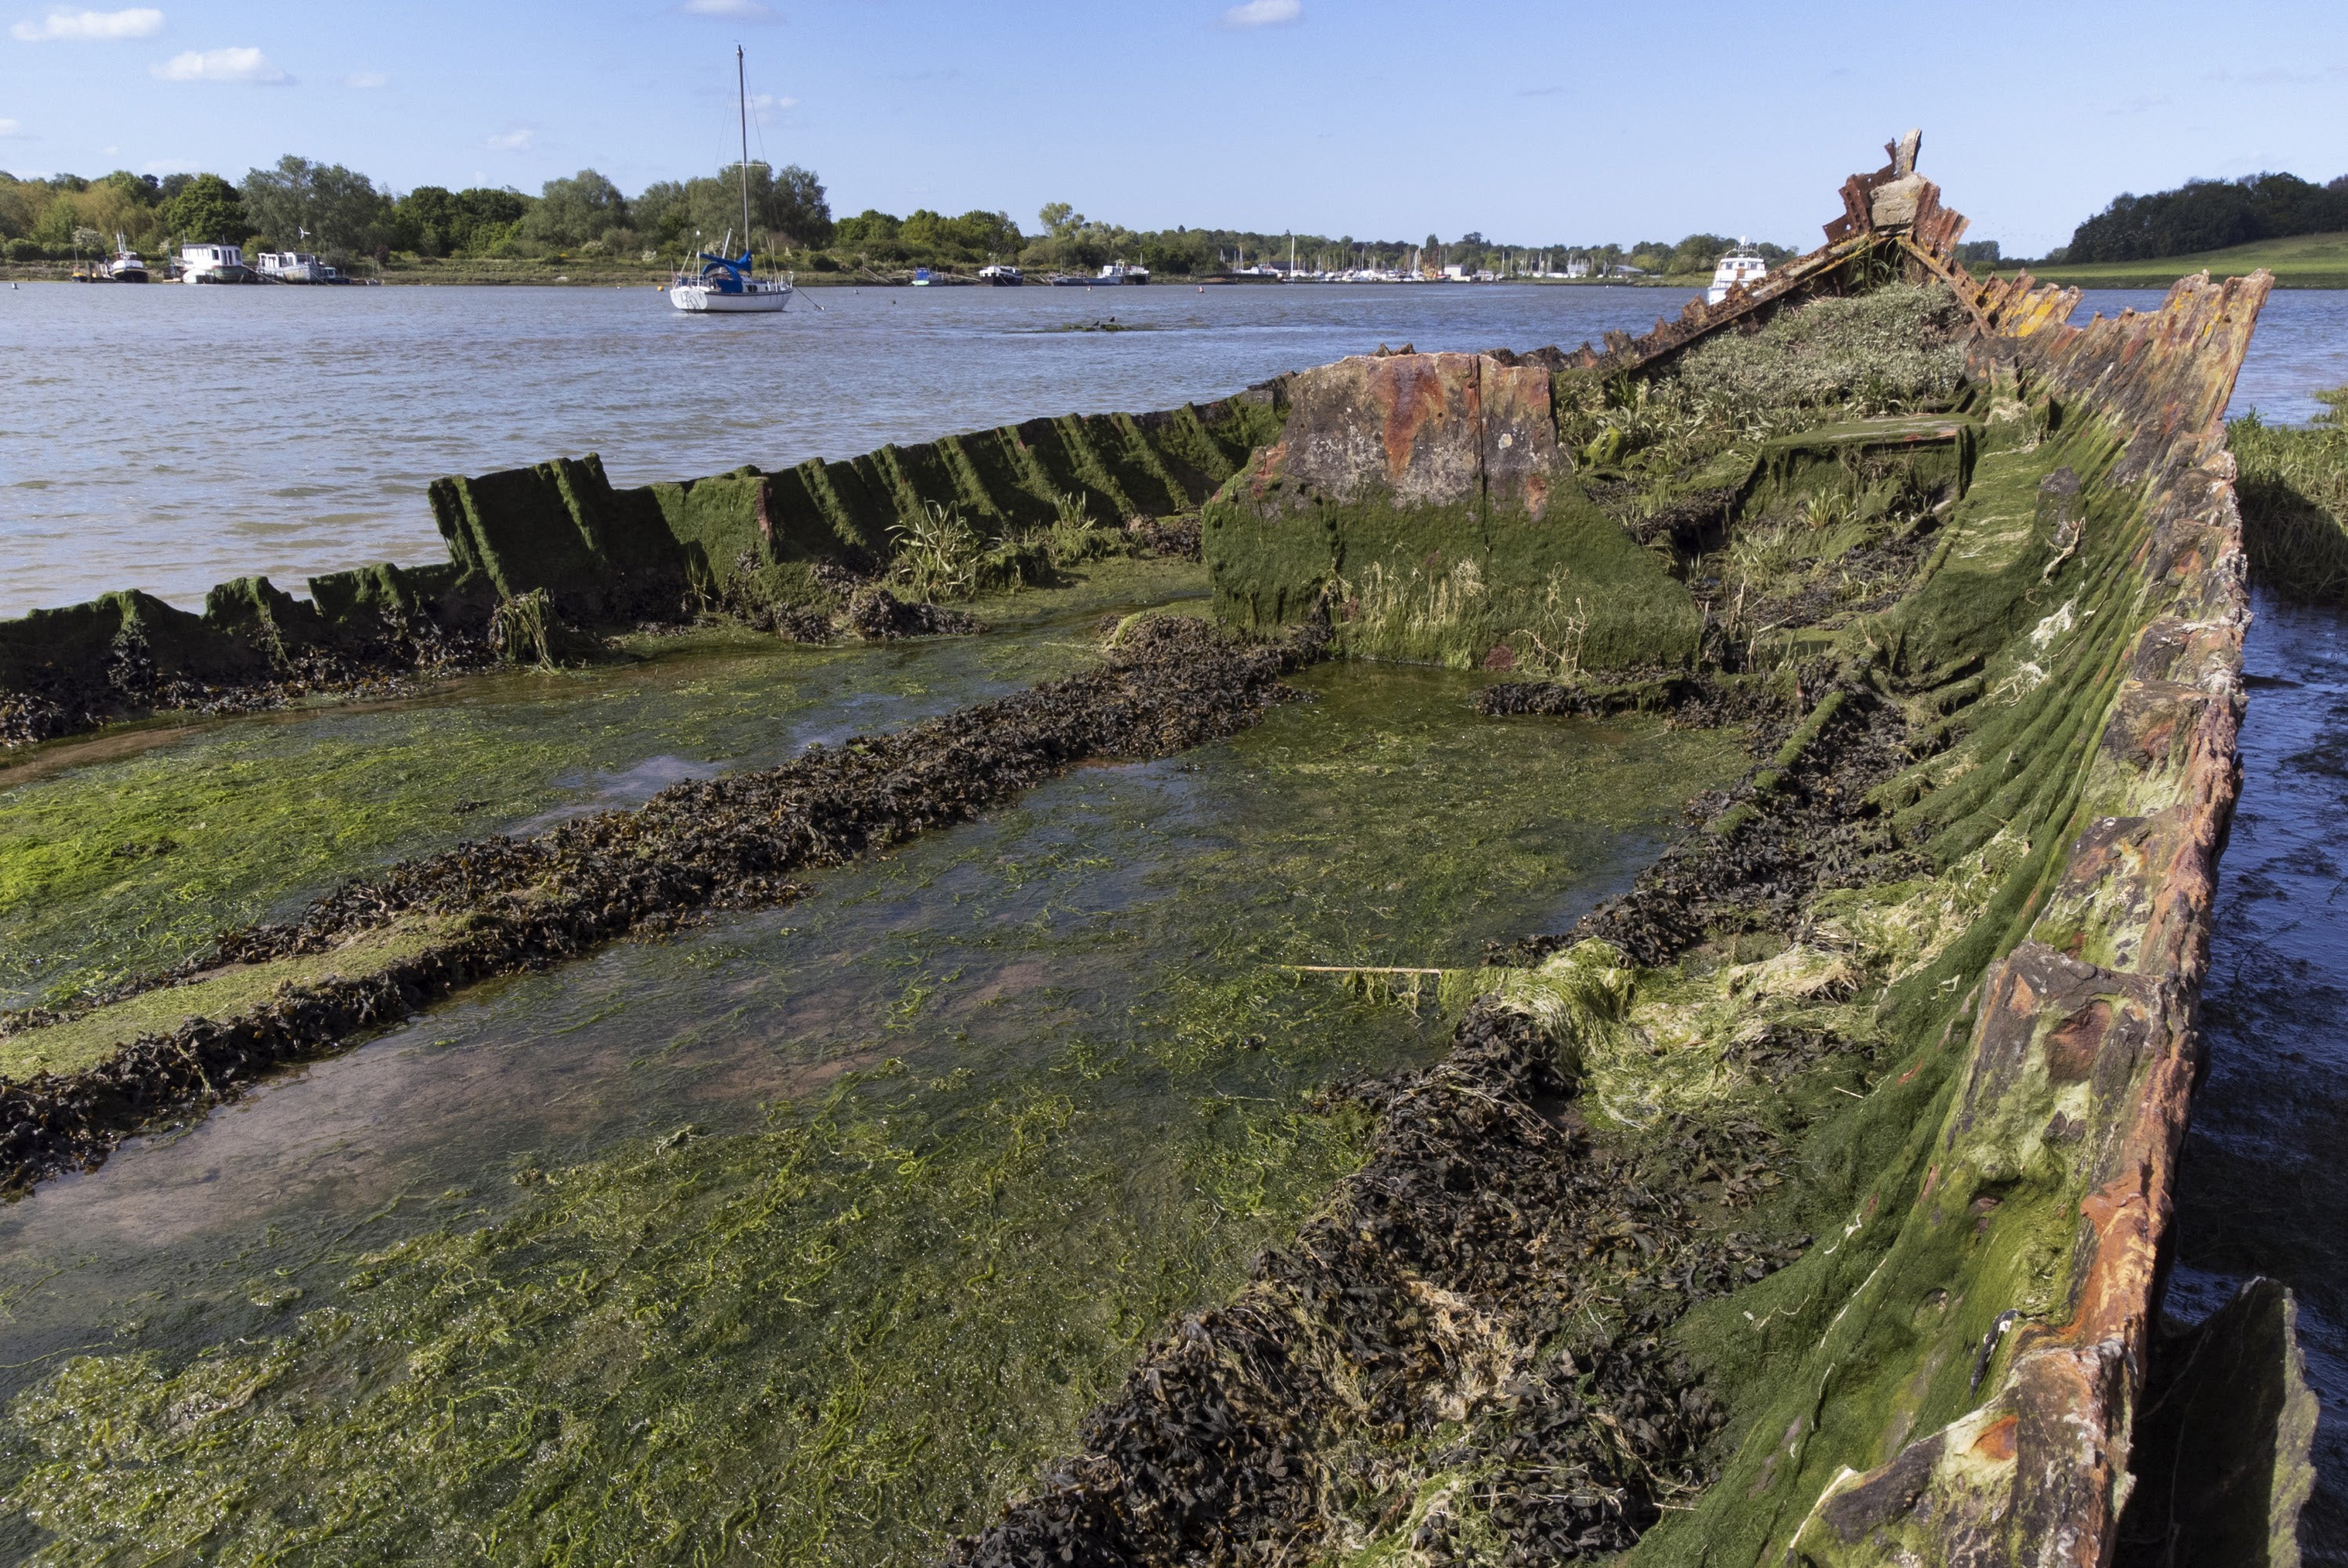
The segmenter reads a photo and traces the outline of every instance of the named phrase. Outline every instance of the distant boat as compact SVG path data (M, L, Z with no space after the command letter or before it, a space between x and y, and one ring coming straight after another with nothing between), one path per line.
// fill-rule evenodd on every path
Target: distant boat
M256 273L244 262L240 246L224 244L183 244L180 253L180 281L187 283L242 283L254 281Z
M1707 303L1717 305L1725 300L1732 287L1741 284L1749 289L1759 282L1766 274L1766 264L1763 258L1751 251L1740 241L1738 249L1722 257L1718 262L1706 295Z
M263 281L304 284L328 282L333 270L326 267L314 254L295 251L266 251L259 253L255 259L259 274Z
M1121 261L1104 265L1095 275L1069 274L1055 274L1050 281L1056 286L1117 286L1146 284L1149 280L1148 269L1139 265L1128 265Z
M674 277L667 293L675 309L690 313L767 313L786 311L795 288L791 274L760 276L756 271L750 241L750 203L747 181L747 82L742 47L737 45L737 108L741 136L741 191L744 244L740 257L731 255L730 231L717 254L699 251L695 258L702 263L697 273L680 270Z
M932 270L926 266L916 267L911 286L919 287L932 286L933 280Z
M1023 286L1025 282L1023 272L1018 266L996 264L981 268L977 275L984 282L993 286Z
M117 233L118 250L106 268L106 276L118 282L145 283L150 281L150 275L142 259L128 248L123 235Z

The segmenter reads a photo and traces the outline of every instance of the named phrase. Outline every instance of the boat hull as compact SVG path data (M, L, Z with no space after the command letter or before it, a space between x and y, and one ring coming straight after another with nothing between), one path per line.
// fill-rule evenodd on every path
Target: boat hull
M779 313L787 309L793 292L788 286L775 290L743 292L726 292L695 283L673 285L669 291L670 302L675 310L687 313Z

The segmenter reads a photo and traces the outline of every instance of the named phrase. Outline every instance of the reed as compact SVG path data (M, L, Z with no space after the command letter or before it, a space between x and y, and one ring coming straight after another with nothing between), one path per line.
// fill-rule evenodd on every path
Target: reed
M2246 548L2253 574L2260 583L2294 598L2326 603L2348 602L2348 386L2317 394L2326 411L2304 426L2269 425L2254 411L2229 424L2229 439L2239 466L2238 489Z

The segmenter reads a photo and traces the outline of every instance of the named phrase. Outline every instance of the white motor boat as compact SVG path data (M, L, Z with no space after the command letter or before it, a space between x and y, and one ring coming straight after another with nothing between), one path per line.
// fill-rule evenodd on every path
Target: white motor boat
M742 47L737 45L737 100L741 134L741 191L745 241L741 256L733 256L730 231L717 252L697 251L695 260L701 263L697 272L679 269L666 292L675 309L689 313L772 313L786 310L795 289L792 273L759 275L756 270L750 241L750 204L747 180L747 85Z
M1706 295L1707 303L1717 305L1725 300L1731 288L1741 284L1749 290L1766 275L1766 264L1762 257L1746 248L1741 239L1738 249L1720 258Z
M239 246L223 244L183 244L180 255L180 280L187 283L240 283L252 282L256 274L244 261Z

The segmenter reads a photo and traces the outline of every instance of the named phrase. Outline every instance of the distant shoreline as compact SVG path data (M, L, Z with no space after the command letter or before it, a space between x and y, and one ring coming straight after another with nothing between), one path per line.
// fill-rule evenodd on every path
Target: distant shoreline
M579 288L664 288L672 274L667 268L557 268L556 264L506 265L489 264L446 270L393 269L381 275L383 287L464 286ZM1703 288L1707 278L1543 279L1527 277L1496 280L1500 284L1571 287L1600 286L1677 289ZM794 274L798 288L902 288L911 286L911 278L807 271ZM1218 288L1287 287L1278 280L1225 275L1168 275L1145 285L1104 285L1185 291L1201 285ZM73 268L67 263L0 263L0 282L71 282ZM963 275L950 281L940 279L935 286L946 288L983 288L994 286ZM1461 286L1449 284L1341 284L1345 287ZM1035 279L1025 287L1052 287L1045 279Z

